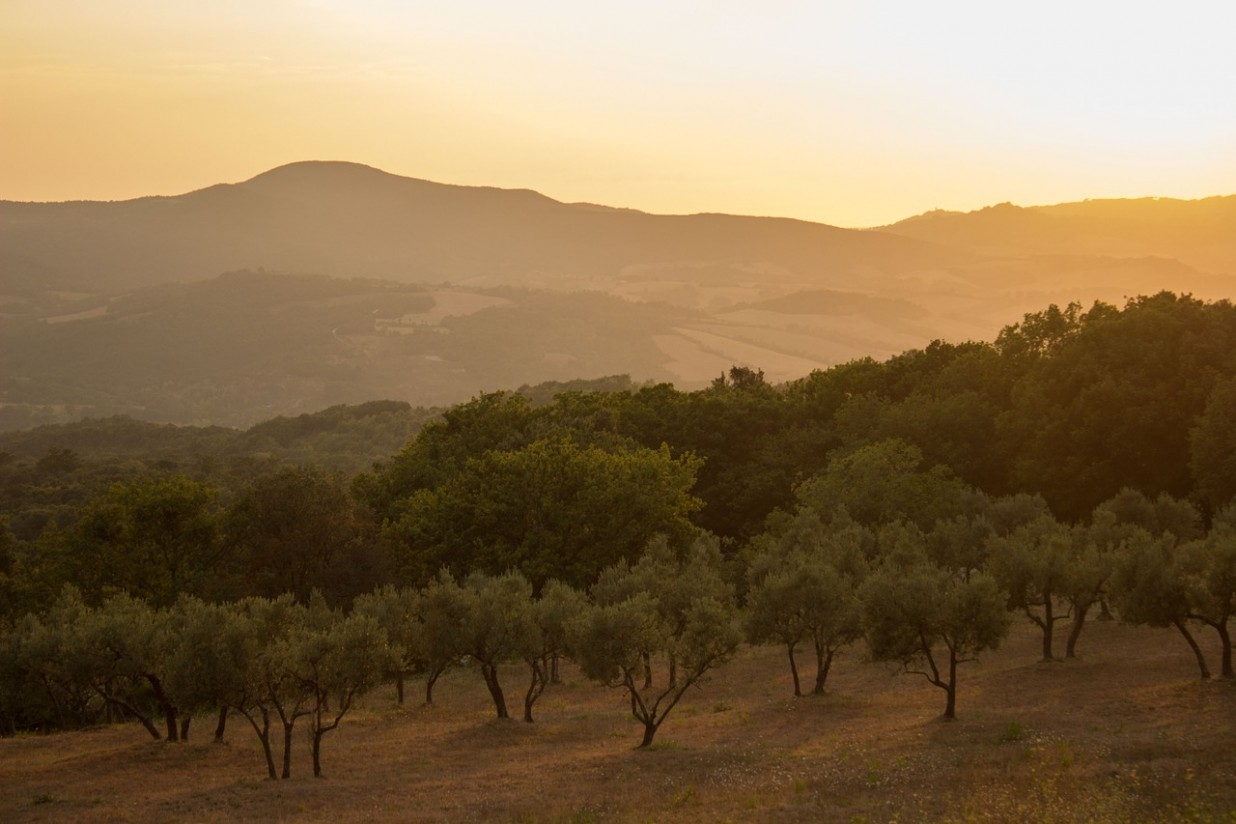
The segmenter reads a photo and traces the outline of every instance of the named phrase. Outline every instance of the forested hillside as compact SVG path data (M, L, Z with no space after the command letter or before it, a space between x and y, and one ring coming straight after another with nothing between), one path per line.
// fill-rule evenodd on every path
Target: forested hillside
M331 472L373 530L384 529L387 562L414 578L487 547L543 544L595 509L622 510L622 491L602 483L613 504L589 503L580 486L616 457L652 468L667 460L687 473L674 482L682 523L718 536L731 554L764 530L770 513L793 510L804 483L846 456L901 443L928 466L987 496L1038 495L1061 520L1075 523L1127 486L1153 499L1163 494L1192 502L1207 520L1233 495L1233 388L1236 384L1236 314L1230 304L1164 294L1132 300L1126 306L1052 307L1005 329L994 343L935 344L881 362L861 359L776 387L755 370L736 366L705 390L683 392L665 384L637 386L622 382L547 385L519 394L489 394L449 409L426 429L420 427L437 413L397 403L373 403L269 421L244 431L146 424L123 417L46 427L0 437L4 516L17 541L11 584L34 587L32 606L64 580L73 582L76 553L54 548L74 539L82 515L116 483L134 488L189 480L204 487L201 517L218 518L254 485L298 465ZM529 495L548 495L535 506L558 520L537 526L545 535L521 532ZM533 465L559 466L559 490L524 482ZM622 539L610 559L639 552L648 530ZM219 573L236 542L223 541L208 572ZM591 542L620 534L612 528L581 527ZM50 552L69 565L51 577L41 554ZM537 580L555 576L552 559L544 559ZM504 571L510 559L489 561L492 572ZM852 517L875 498L851 504ZM879 479L853 478L854 489ZM378 468L347 480L376 461Z
M1131 300L1126 306L1050 307L1006 328L993 343L934 344L882 361L859 359L783 385L773 385L757 370L738 366L703 390L683 392L665 384L632 385L627 378L529 385L521 395L486 394L450 410L445 431L438 425L423 437L447 438L450 446L434 446L433 473L445 473L440 450L447 449L454 462L560 435L583 445L669 447L674 455L691 455L700 461L695 492L704 501L695 523L724 538L742 541L759 531L768 512L790 505L795 485L824 469L831 457L890 438L919 448L928 466L941 465L965 482L990 494L1040 493L1059 516L1074 520L1124 486L1193 500L1209 513L1231 497L1229 419L1236 362L1236 325L1231 304L1165 294ZM393 403L369 403L269 421L241 431L217 427L178 427L122 418L92 420L0 435L9 500L18 489L39 489L62 473L102 472L107 478L132 477L148 471L184 473L217 484L236 460L319 464L351 474L381 460L383 484L413 473L425 446L412 436L436 412ZM389 501L409 495L419 484L383 492ZM12 503L9 516L29 519Z

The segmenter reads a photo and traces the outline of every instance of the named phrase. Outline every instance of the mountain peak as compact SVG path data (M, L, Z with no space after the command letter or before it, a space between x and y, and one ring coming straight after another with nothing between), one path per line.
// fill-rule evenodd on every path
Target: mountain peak
M307 160L285 164L261 173L237 185L248 187L278 187L310 185L354 185L383 181L408 180L373 167L355 162L339 161Z
M562 206L559 202L534 190L448 184L394 174L365 164L345 161L306 160L294 162L271 169L234 186L274 195L299 197L325 195L371 199L377 197L433 196L454 198L497 197L500 202Z

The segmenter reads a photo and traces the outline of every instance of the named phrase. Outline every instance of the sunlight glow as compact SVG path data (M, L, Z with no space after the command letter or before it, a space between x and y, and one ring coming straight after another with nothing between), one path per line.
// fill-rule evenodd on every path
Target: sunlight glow
M274 0L267 2L5 0L0 15L0 198L36 200L125 198L245 179L275 165L302 159L350 159L400 174L450 182L534 188L561 200L599 202L663 212L719 211L787 215L852 226L884 223L935 207L970 209L1001 201L1044 203L1091 197L1159 195L1190 197L1236 192L1236 6L1225 3L1039 3L1031 7L960 1L930 4L724 0L579 4L547 0L445 4L383 0Z

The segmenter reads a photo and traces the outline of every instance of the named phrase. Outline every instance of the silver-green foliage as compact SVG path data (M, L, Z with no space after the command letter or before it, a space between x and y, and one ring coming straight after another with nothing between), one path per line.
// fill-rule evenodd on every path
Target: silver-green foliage
M499 576L491 576L475 572L465 580L462 592L465 607L461 651L470 656L478 663L499 718L508 718L509 714L499 679L499 665L507 661L522 660L539 655L542 647L541 632L534 614L531 583L519 573L512 571Z
M585 675L606 685L623 689L629 698L632 716L645 726L641 747L650 746L658 729L689 688L731 657L740 640L731 590L720 573L720 555L714 543L697 542L684 560L676 560L666 545L655 543L633 567L622 563L603 574L597 603L583 613L572 626L571 653ZM662 686L654 686L647 664L659 656L670 662L670 676Z
M854 525L824 525L812 509L804 509L778 534L766 534L758 544L760 552L752 560L748 573L749 584L745 630L750 643L778 642L786 647L796 697L802 694L796 656L798 644L809 643L816 654L816 673L813 692L822 695L834 653L861 636L861 617L855 588L865 575L867 566L862 551L862 530Z
M1009 630L1010 618L1005 606L1006 597L991 577L981 573L965 578L934 565L924 555L889 557L861 587L865 634L873 659L899 662L906 672L919 674L946 693L945 719L955 718L958 665L973 660L983 651L997 648Z

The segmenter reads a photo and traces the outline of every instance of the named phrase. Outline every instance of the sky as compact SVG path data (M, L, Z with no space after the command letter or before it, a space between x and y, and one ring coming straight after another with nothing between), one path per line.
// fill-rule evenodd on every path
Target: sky
M1009 200L1026 206L1102 197L1199 197L1236 192L1236 2L1074 0L1027 3L891 0L589 0L453 0L0 0L0 198L12 200L116 200L242 181L281 164L310 159L356 161L402 175L450 183L534 189L558 200L592 202L664 213L718 212L786 216L852 227L880 225L932 209L970 210Z

